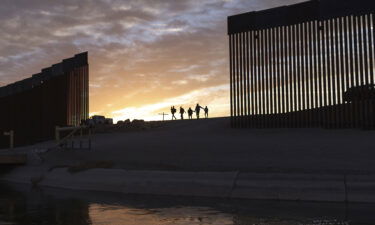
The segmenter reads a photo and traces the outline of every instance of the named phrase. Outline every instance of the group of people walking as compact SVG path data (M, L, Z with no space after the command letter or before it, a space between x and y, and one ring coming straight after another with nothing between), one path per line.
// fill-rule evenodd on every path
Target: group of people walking
M208 111L209 111L207 106L204 107L206 108L201 107L197 102L197 104L194 111L193 111L190 106L189 109L187 111L188 117L189 119L193 119L193 112L197 113L196 114L196 118L199 119L200 115L200 110L203 109L205 114L205 118L208 118ZM176 109L173 105L171 108L172 120L177 120L176 116L175 118L175 114L177 111ZM186 112L184 108L180 107L179 112L182 120L184 119L184 115Z

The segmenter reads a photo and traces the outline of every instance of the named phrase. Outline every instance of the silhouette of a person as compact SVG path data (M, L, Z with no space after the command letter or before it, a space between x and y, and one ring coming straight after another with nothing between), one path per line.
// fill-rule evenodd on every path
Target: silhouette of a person
M180 107L180 110L181 120L185 119L183 117L183 115L185 112L184 108Z
M174 114L176 113L176 110L174 106L171 107L172 121L173 119L177 120L177 119Z
M204 110L205 114L205 118L208 118L208 112L209 110L207 106L205 106Z
M189 107L188 112L188 118L191 119L192 119L193 111L191 108L192 107Z
M200 109L205 109L199 105L199 104L198 102L195 108L196 115L197 119L199 119L200 111Z

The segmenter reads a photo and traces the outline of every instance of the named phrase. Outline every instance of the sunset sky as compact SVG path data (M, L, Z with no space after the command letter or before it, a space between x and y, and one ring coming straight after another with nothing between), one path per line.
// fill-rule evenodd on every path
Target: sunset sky
M88 51L90 67L90 115L99 114L114 118L114 120L133 119L158 120L162 118L159 113L164 112L169 113L170 105L189 107L199 102L202 106L208 105L210 109L210 116L229 116L229 87L227 17L231 15L301 2L305 0L95 0L2 0L0 7L0 86L28 77L42 69L80 52Z

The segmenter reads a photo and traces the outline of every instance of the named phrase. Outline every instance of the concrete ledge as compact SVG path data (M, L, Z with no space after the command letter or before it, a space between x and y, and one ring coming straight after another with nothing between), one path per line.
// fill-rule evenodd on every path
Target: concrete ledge
M75 189L84 190L105 191L118 192L130 194L148 194L171 195L199 196L212 197L229 197L231 192L236 173L232 172L220 173L222 172L179 172L157 171L128 171L116 169L94 169L74 174L70 174L64 169L57 169L45 176L40 185L54 187Z
M32 179L37 178L35 177L40 177L43 175L43 171L40 170L42 169L38 167L34 167L28 166L26 167L19 167L12 170L8 173L0 176L0 180L2 181L15 183L30 184Z
M375 175L348 175L346 178L347 194L348 198L348 202L361 202L374 203L375 201Z
M299 174L295 175L283 174L260 174L244 173L239 175L233 192L232 197L237 198L277 200L292 200L315 201L321 201L344 202L346 199L344 179L344 176L336 175L319 175Z
M104 191L131 194L144 194L188 196L217 197L266 200L290 200L330 202L362 202L375 203L375 175L351 175L347 176L341 175L299 174L268 174L228 172L183 172L161 171L130 171L119 169L93 169L73 174L69 173L65 168L56 169L50 172L44 171L37 167L20 167L7 174L0 177L0 181L22 183L59 188L94 191Z

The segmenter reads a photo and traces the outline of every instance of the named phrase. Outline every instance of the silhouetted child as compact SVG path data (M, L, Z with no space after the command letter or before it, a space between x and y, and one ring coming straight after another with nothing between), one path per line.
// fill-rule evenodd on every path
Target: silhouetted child
M183 117L183 115L185 112L184 108L180 107L180 110L181 120L185 119Z
M198 102L195 108L196 115L197 119L199 119L200 111L200 109L205 109L199 105L199 104Z
M177 119L174 114L175 114L177 110L176 110L174 106L171 107L172 120L175 119L176 120Z
M205 118L208 118L208 111L209 111L207 106L205 106L204 110L205 114Z
M189 119L192 119L193 111L190 106L188 110L188 115Z

